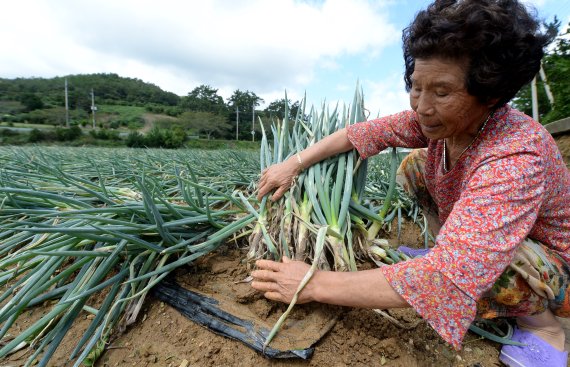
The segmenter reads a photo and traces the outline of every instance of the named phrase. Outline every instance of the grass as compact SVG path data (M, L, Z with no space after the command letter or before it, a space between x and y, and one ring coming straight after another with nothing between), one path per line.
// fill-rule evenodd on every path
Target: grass
M105 147L125 147L124 139L120 141L112 140L95 139L88 134L92 129L89 127L83 129L83 136L78 139L71 141L46 141L39 143L29 143L28 138L29 134L13 130L12 133L8 132L3 132L3 130L11 130L10 127L0 125L0 145L30 145L53 146L69 146L78 147L82 146ZM222 140L190 139L182 146L187 149L212 150L229 150L236 151L240 150L251 151L259 150L260 146L260 142L254 142L242 140L238 141L232 140ZM51 125L23 124L14 124L14 128L18 127L35 128L47 130L53 130L56 128ZM118 132L127 132L130 130L123 128L114 130Z
M0 122L0 127L4 127L27 128L48 129L52 129L56 128L52 125L50 124L42 124L22 123L17 122L13 123L5 122Z
M220 140L190 139L185 145L186 148L191 149L218 150L259 150L260 146L260 142L255 142L239 140L240 141L232 140Z
M142 118L142 115L147 112L144 107L131 106L111 105L97 105L98 109L96 115L108 114L119 115L120 119L129 120L135 118Z

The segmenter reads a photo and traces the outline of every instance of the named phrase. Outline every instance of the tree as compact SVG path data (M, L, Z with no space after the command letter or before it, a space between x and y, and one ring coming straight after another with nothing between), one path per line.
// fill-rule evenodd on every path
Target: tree
M264 110L264 112L268 117L273 118L283 119L285 114L285 107L286 101L283 97L282 99L276 100L270 103L269 104Z
M179 118L182 125L186 128L194 131L199 135L204 134L208 140L212 138L231 138L231 131L232 127L228 122L226 117L224 116L208 112L197 112L189 111L182 114Z
M532 103L531 87L529 83L523 87L515 96L512 103L515 108L521 111L530 116L533 116ZM544 117L551 109L550 103L548 98L544 87L544 83L541 79L537 77L537 92L539 115L539 120L543 122L544 121Z
M570 22L565 32L556 37L551 37L555 43L554 49L544 56L542 61L544 70L547 77L547 81L554 98L554 106L551 106L546 94L543 81L537 77L537 90L539 110L539 119L544 124L563 118L570 116L570 42L567 37L570 32ZM520 90L513 100L513 105L518 109L529 115L532 115L532 105L531 88L529 84ZM548 34L556 34L560 24L556 16L553 22L545 24Z
M240 113L249 113L251 116L252 109L258 106L265 101L253 92L249 91L242 91L238 89L228 99L228 105L231 110L235 110L238 106Z
M180 100L180 107L187 110L194 111L208 112L218 114L227 114L227 107L224 102L222 97L217 94L218 90L213 88L208 85L200 85L192 90L188 95Z
M44 108L44 104L40 97L33 93L24 93L21 98L20 101L24 106L25 107L25 111L28 112Z
M290 112L291 118L295 119L300 112L302 115L302 120L306 122L307 120L308 122L309 116L303 112L305 111L304 110L302 111L299 110L303 107L302 106L300 102L301 101L297 101L293 103L290 108Z
M276 100L270 103L266 109L264 109L264 113L271 118L276 118L283 119L285 115L285 105L286 101L284 97L283 99ZM297 118L297 115L301 106L301 101L296 101L291 104L289 100L289 118L293 120ZM303 120L307 120L308 117L305 115L303 115Z
M545 57L544 66L546 72L548 76L548 81L553 94L555 103L551 111L546 114L543 122L550 122L570 116L570 41L568 37L570 34L570 22L564 32L556 39L556 46L553 52Z
M236 124L237 116L236 110L239 110L239 135L241 139L246 139L251 138L252 124L254 109L264 102L264 100L251 91L242 91L238 89L228 99L228 104L230 111L229 120Z
M91 89L94 89L98 104L125 104L134 105L157 104L169 106L176 106L179 102L180 97L173 93L164 91L157 86L138 79L121 77L116 74L80 74L48 79L40 78L26 78L6 79L0 78L0 100L7 101L20 101L24 93L39 95L46 106L64 106L63 94L64 88L64 78L68 79L69 104L73 108L82 108L89 112L91 103Z

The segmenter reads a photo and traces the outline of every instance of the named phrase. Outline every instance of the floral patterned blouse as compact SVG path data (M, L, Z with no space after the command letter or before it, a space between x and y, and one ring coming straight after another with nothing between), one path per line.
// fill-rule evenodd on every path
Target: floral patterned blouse
M440 220L443 225L436 239L436 245L427 256L381 268L390 285L448 342L458 349L477 312L476 302L493 284L510 263L519 244L528 236L551 248L570 264L570 174L552 137L540 124L522 113L505 105L493 114L479 137L448 172L442 170L443 140L431 140L423 136L414 111L406 111L382 118L348 126L348 137L363 159L367 158L389 147L428 148L425 175L426 186L438 207Z

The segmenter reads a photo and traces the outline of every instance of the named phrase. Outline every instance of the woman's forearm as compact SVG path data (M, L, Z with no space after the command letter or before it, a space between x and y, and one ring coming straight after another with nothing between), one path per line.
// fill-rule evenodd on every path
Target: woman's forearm
M310 297L315 301L330 304L353 307L379 309L410 307L408 303L393 289L384 276L380 269L369 270L354 272L343 272L321 271L317 272L310 281L311 285L311 293Z
M409 307L406 301L393 289L384 276L380 268L362 271L352 272L316 271L298 296L297 303L304 303L314 301L337 305L364 308L380 308L378 309ZM284 256L282 263L269 260L256 260L257 269L251 273L254 279L251 284L253 288L264 293L268 299L290 303L294 296L300 284L311 266L302 261L293 261Z
M353 148L352 144L349 140L347 134L347 130L343 128L317 142L296 155L290 157L286 160L280 163L271 166L264 170L259 181L257 198L260 200L267 194L275 190L270 199L274 201L279 200L290 187L296 177L300 172L318 162L332 156L349 150Z
M343 128L326 137L299 153L302 163L303 169L310 167L312 165L332 156L348 151L354 148L348 137L346 128ZM289 159L297 160L296 156Z

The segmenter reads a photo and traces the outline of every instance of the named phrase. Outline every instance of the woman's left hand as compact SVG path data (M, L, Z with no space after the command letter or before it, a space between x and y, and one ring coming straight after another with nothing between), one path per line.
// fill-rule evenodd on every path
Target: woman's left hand
M270 198L272 201L276 201L282 197L291 187L301 168L298 162L293 160L294 156L285 161L271 166L263 170L258 186L259 190L257 195L257 199L260 200L267 194L274 190L276 190Z
M251 285L254 289L263 292L265 297L271 300L280 301L286 303L290 303L300 283L310 268L311 266L301 261L294 261L284 256L281 263L269 260L259 260L255 263L258 269L251 273L254 279ZM314 300L313 292L313 288L310 281L299 294L297 302L299 304L310 302Z

